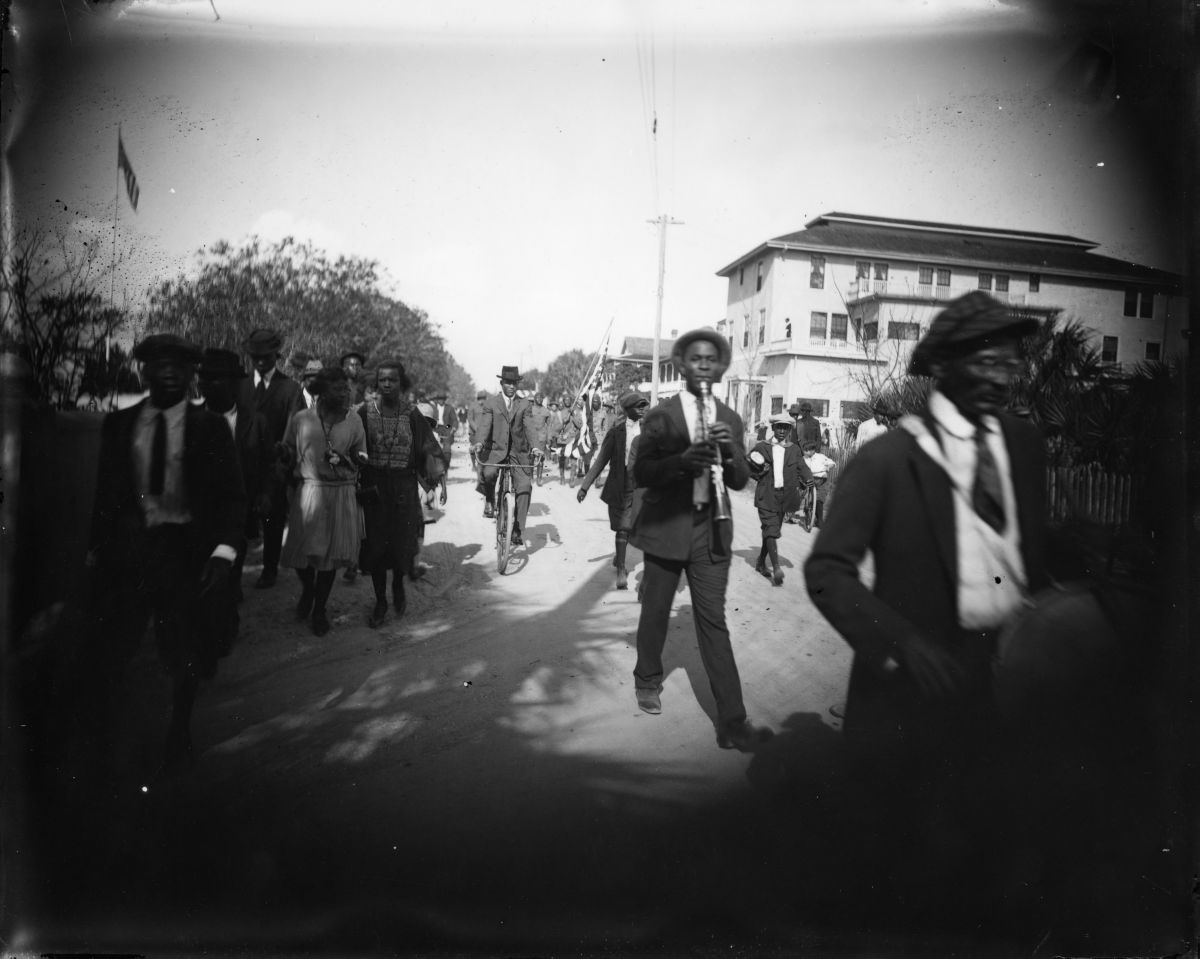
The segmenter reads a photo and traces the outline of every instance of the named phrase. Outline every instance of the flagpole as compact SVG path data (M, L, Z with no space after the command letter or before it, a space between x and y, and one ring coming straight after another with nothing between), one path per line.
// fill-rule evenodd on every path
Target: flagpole
M611 318L600 344L589 363L587 374L580 386L575 392L575 399L578 399L584 388L591 380L594 376L602 353L609 340L613 321Z
M110 270L110 307L114 306L115 296L115 270L119 201L120 180L121 174L119 161L117 165L118 175L115 182L114 197L112 256ZM105 354L106 372L110 357L110 337L106 332L105 341ZM119 122L118 129L118 140L119 146L121 141L121 127Z

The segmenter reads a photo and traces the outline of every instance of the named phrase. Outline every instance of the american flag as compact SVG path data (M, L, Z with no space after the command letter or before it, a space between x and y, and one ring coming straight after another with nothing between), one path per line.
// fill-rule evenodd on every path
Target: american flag
M124 147L121 135L119 130L118 139L118 169L124 175L128 199L136 213L140 192L136 177Z

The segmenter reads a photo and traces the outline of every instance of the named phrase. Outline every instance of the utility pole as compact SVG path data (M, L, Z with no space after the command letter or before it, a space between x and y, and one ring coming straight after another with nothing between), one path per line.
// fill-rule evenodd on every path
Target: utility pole
M660 378L659 367L661 359L660 354L660 340L664 288L667 225L683 225L683 221L675 220L667 214L661 214L659 218L646 222L659 224L659 260L656 316L652 349L652 372L651 405L657 404Z

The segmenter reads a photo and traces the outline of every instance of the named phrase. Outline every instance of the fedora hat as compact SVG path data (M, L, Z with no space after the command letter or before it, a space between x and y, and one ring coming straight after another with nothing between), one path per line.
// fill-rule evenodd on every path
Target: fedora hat
M521 381L522 377L518 370L518 366L514 366L504 365L498 377L502 382L517 383Z
M366 357L360 352L356 350L352 350L343 354L339 359L339 365L344 365L347 359L356 358L360 363L365 365L366 361Z
M229 350L217 348L206 348L203 352L199 367L197 371L202 378L213 379L239 379L247 376L240 357L237 353Z
M307 360L300 374L302 378L319 373L324 368L322 362L316 358Z
M263 355L282 352L283 341L278 332L265 329L255 329L243 342L242 347L245 352L251 355Z
M974 290L953 300L933 320L927 332L913 350L908 369L910 375L932 376L932 364L968 354L990 343L1017 340L1036 332L1040 324L1036 318L1015 313L1004 304L982 291Z
M677 339L673 345L671 353L671 357L677 366L682 367L683 354L691 343L700 340L708 341L716 347L720 364L727 369L732 359L732 352L730 344L721 334L711 327L705 327L686 332Z
M169 357L193 364L199 363L202 357L200 348L179 336L171 333L159 333L148 336L136 345L133 351L133 358L143 362Z

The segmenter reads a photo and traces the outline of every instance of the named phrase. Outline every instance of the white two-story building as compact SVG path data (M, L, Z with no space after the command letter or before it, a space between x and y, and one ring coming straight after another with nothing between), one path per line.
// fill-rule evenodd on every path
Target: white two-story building
M812 219L803 230L761 243L717 272L728 279L726 316L719 326L733 346L733 362L725 378L725 396L748 424L807 399L818 416L830 422L861 418L873 388L902 370L910 351L947 300L980 289L1039 319L1057 315L1090 328L1103 361L1128 366L1147 360L1171 362L1181 358L1187 307L1179 275L1091 252L1098 244L1071 236L836 213Z

